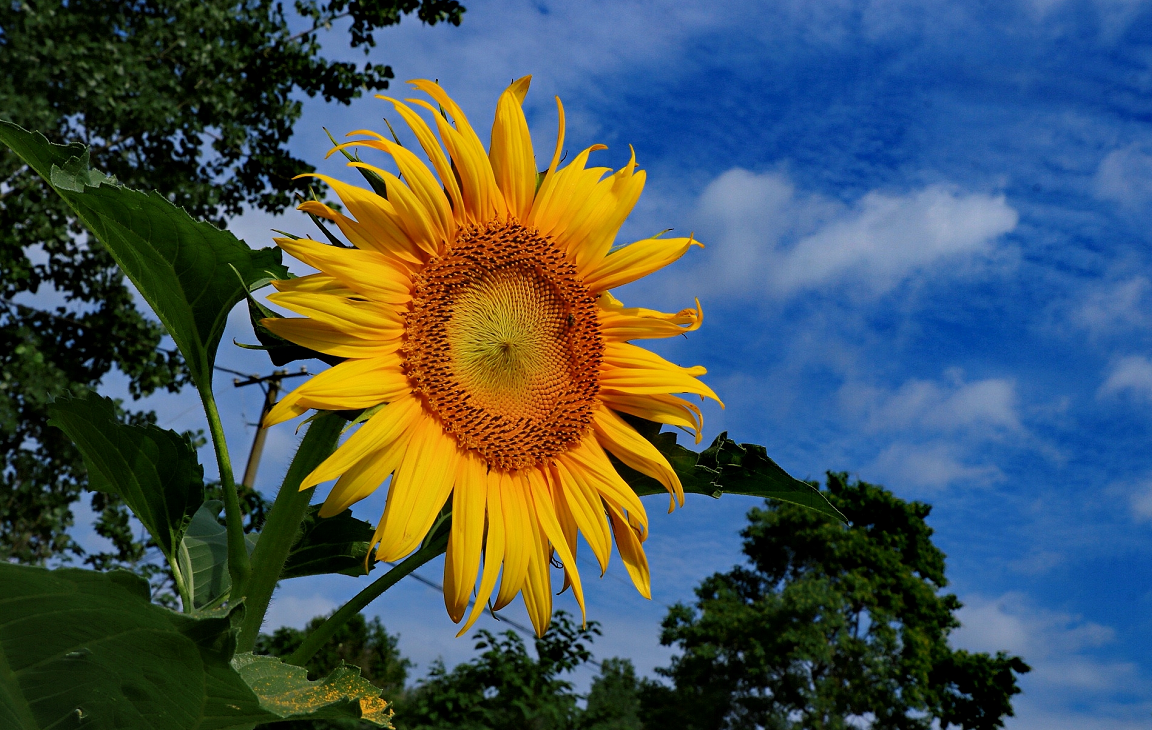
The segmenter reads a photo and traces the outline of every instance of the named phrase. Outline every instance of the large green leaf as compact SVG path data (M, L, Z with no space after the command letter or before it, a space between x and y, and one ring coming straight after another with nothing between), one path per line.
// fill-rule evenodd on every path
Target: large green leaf
M0 139L49 183L107 249L158 316L184 356L197 386L202 389L211 384L212 364L230 309L245 296L245 283L271 277L287 277L278 249L268 248L255 251L229 233L192 217L156 192L147 193L122 187L112 178L90 168L88 152L82 145L59 145L48 142L41 134L29 132L10 122L0 121Z
M362 677L358 667L342 664L326 677L316 681L309 681L307 668L286 664L277 658L250 654L237 654L231 663L258 697L262 709L284 719L306 718L323 719L356 718L365 720L380 727L391 727L393 712L386 701L380 698L380 689Z
M177 562L189 594L193 597L193 607L199 610L225 597L231 588L231 580L228 568L226 527L217 519L224 505L220 500L210 500L202 504L194 514L183 535L177 555ZM251 555L258 537L250 533L245 535L246 547Z
M91 393L82 398L59 398L50 407L50 424L63 430L79 449L88 471L90 489L120 495L129 506L164 554L171 562L189 521L204 499L203 470L196 457L195 449L185 436L152 425L140 426L124 425L117 420L115 405L111 399Z
M355 576L366 575L365 566L369 543L374 533L374 528L370 523L354 518L350 509L329 518L319 518L318 513L321 505L311 505L301 523L300 534L290 550L280 577L285 579L317 574L340 573ZM374 561L369 564L369 569L374 566Z
M258 722L275 719L230 664L234 644L231 615L223 614L197 619L151 604L146 580L126 572L101 573L75 569L49 570L0 562L0 726L7 730L61 730L81 727L90 730L213 730L250 727Z
M720 434L704 452L696 452L679 445L674 432L659 432L660 425L629 417L629 421L667 458L679 477L685 492L703 494L718 498L726 493L773 499L807 507L845 522L846 518L813 485L792 477L768 456L763 446L752 444L739 444L728 438L726 432ZM613 458L619 472L639 496L668 493L660 482L625 465Z

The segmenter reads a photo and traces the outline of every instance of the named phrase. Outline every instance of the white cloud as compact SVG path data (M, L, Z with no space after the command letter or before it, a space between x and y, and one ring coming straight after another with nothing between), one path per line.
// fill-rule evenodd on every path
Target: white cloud
M864 417L867 429L875 431L923 427L949 432L976 429L987 435L987 427L1008 431L1022 431L1018 414L1015 381L996 377L967 383L958 371L949 371L944 382L915 379L909 380L892 392L865 386L847 384L840 394L843 405Z
M1097 196L1103 199L1115 201L1127 208L1133 209L1147 206L1152 200L1152 154L1140 145L1132 145L1109 153L1099 165L1095 179L1095 191Z
M957 613L962 626L951 635L951 643L959 648L990 653L1005 651L1022 657L1033 669L1020 680L1025 698L1041 705L1049 712L1058 712L1063 705L1089 697L1134 692L1152 685L1133 662L1101 660L1095 654L1095 650L1114 644L1117 639L1114 629L1073 614L1037 608L1022 593L1010 592L995 598L977 596L964 598L965 606ZM1096 718L1120 723L1124 718ZM1105 724L1100 727L1123 727L1127 726Z
M1113 331L1144 326L1150 320L1147 313L1149 309L1148 296L1152 288L1152 284L1145 276L1136 276L1126 280L1106 283L1088 293L1080 307L1072 313L1072 321L1097 336Z
M935 490L957 483L980 484L1003 480L1003 475L999 468L993 465L972 465L964 463L963 447L957 444L946 442L919 444L900 441L888 446L863 472L876 474L879 481L891 484L898 484L902 487Z
M774 172L755 174L737 167L716 178L702 193L699 205L701 216L713 222L720 232L713 242L714 281L726 291L740 289L783 296L833 283L846 283L872 293L885 293L910 277L946 262L956 262L993 251L996 239L1015 228L1019 216L1002 196L961 192L949 186L932 185L902 196L873 190L849 206L817 195L798 194L787 176Z
M1127 356L1117 361L1113 366L1107 378L1100 388L1098 394L1102 396L1115 395L1126 392L1136 396L1152 399L1152 361L1142 356Z

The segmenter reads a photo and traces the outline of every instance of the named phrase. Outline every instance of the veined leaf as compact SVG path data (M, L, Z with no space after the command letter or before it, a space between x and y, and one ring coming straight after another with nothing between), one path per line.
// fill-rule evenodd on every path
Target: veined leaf
M680 479L685 492L703 494L718 498L726 493L773 499L810 508L846 523L846 518L811 484L794 478L767 456L765 447L754 444L739 444L728 438L726 432L720 434L704 452L696 452L679 445L674 432L659 432L660 425L625 415L628 421L666 457ZM612 457L617 470L638 495L666 494L667 490L660 482L625 465Z
M195 219L156 192L146 193L119 186L115 180L89 168L87 150L81 145L57 145L10 122L0 121L0 139L49 183L106 248L158 316L184 356L197 387L202 390L211 384L212 366L229 311L244 297L245 288L232 269L239 273L245 283L267 278L287 278L279 249L267 248L255 251L229 233Z
M59 398L50 407L50 424L64 431L80 451L88 471L90 489L119 495L128 505L169 560L173 559L185 529L204 498L203 471L192 445L183 435L154 426L133 426L120 423L116 417L115 403L110 399L90 393L82 398Z
M237 654L231 664L257 696L263 709L283 719L305 718L320 719L352 718L365 720L379 727L390 728L393 712L386 701L380 698L380 689L361 677L359 667L342 664L326 677L316 681L309 681L307 668L286 664L277 658L250 654Z
M201 609L225 596L231 587L227 556L227 532L225 526L220 523L218 517L224 505L218 500L210 500L203 503L194 514L183 535L177 557L178 564L189 593L193 598L194 609ZM249 554L253 552L258 537L250 533L245 535L245 541Z
M285 579L317 574L340 573L355 576L366 575L365 565L369 542L374 532L374 527L365 521L354 518L350 509L329 518L319 518L318 513L321 505L311 505L301 523L301 532L289 553L280 577Z
M105 573L75 569L49 570L0 562L0 726L7 730L39 730L75 728L90 730L217 730L246 728L275 719L231 666L234 616L225 613L195 619L149 603L148 582L124 570Z

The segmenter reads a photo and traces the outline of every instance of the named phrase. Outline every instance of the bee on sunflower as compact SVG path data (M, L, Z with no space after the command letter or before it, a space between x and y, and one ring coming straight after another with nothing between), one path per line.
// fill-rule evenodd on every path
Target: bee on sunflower
M266 416L266 427L314 410L366 409L367 421L303 481L302 490L336 478L319 515L336 515L388 482L387 503L371 543L376 560L397 561L417 548L450 498L452 518L444 571L445 605L453 622L461 622L474 592L476 603L460 633L466 632L491 600L498 611L520 594L537 633L546 631L552 611L551 558L556 555L583 613L583 590L575 559L578 533L583 534L604 573L613 541L638 591L650 598L649 570L642 546L649 527L644 507L607 456L660 481L670 493L670 510L684 499L680 481L665 457L620 416L625 414L701 433L701 409L676 393L719 399L700 379L704 367L680 367L630 342L637 339L671 337L700 327L700 305L673 314L624 306L610 291L665 267L698 243L691 238L650 238L613 249L614 238L640 196L646 176L633 158L619 171L586 166L594 144L560 168L565 129L563 107L557 97L560 132L548 170L539 174L522 105L531 77L514 81L499 98L488 152L458 106L435 82L411 82L431 99L387 100L410 126L432 169L410 150L373 131L352 132L358 139L334 148L369 147L391 155L402 177L357 160L350 162L383 180L386 197L323 175L352 217L314 200L299 209L334 223L355 248L341 248L306 239L276 238L279 247L319 272L275 283L270 301L303 316L262 320L267 329L294 343L343 360L286 395ZM431 111L438 136L410 104Z

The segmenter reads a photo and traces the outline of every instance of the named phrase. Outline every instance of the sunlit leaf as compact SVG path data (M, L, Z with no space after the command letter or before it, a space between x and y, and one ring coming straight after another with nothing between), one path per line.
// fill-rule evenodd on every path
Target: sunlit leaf
M342 664L326 677L316 681L308 681L308 670L302 667L286 664L277 658L250 654L238 654L232 661L233 666L259 699L261 708L283 719L305 718L326 719L352 718L363 719L379 727L390 727L393 712L386 701L380 698L380 690L360 675L360 668Z
M254 250L228 232L194 219L157 192L147 193L119 186L115 180L89 168L87 150L81 145L59 145L48 142L41 134L29 132L10 122L0 121L0 139L49 183L106 248L158 316L184 356L195 383L202 389L210 385L216 352L230 309L244 297L245 283L287 276L278 248Z

